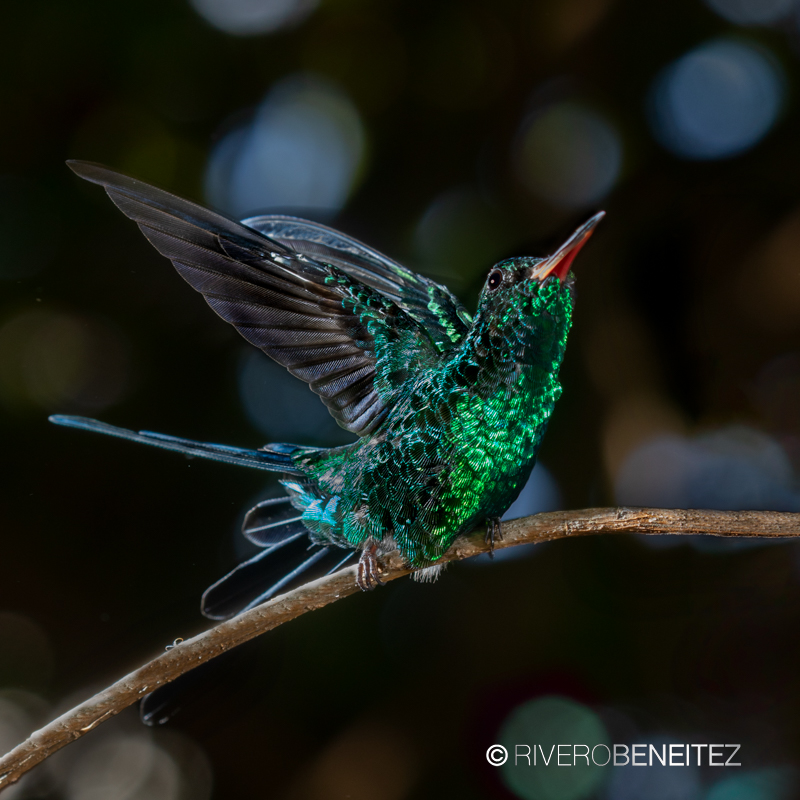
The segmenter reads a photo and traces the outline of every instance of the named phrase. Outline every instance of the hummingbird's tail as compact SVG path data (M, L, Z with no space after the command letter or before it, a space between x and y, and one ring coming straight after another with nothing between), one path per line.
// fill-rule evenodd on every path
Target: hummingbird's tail
M221 620L231 618L297 586L338 570L355 556L355 551L312 543L299 511L294 509L288 496L262 501L247 513L242 532L248 540L262 549L254 556L240 564L204 592L201 603L202 614L212 619ZM301 476L302 472L295 466L292 457L297 451L305 453L315 449L283 444L272 444L257 450L199 442L147 431L135 432L83 417L55 415L49 421L59 425L97 432L194 456L264 470ZM205 673L204 669L196 669L143 697L139 715L147 725L156 725L165 722L180 708L198 677L196 672Z
M267 446L263 449L253 450L224 445L200 442L148 431L136 432L84 417L57 415L49 416L49 421L55 424L101 433L182 453L188 455L263 470L293 474L301 474L293 464L292 451L304 449L285 445Z
M258 506L247 515L243 531L247 538L265 548L254 556L240 564L204 592L201 602L202 613L211 619L224 620L251 609L281 593L335 571L355 556L355 551L310 543L307 531L300 520L299 513L290 508L288 496L270 502L287 506L284 518L258 525L253 524L253 513L259 510Z
M265 549L238 566L206 590L202 598L201 609L204 615L215 620L227 619L255 607L281 593L336 571L356 556L354 551L345 551L337 547L324 547L309 543L308 532L300 522L298 512L292 509L288 496L262 502L248 513L243 530L246 537ZM145 696L140 703L140 719L151 727L165 723L185 706L195 701L207 690L213 672L235 657L240 647L223 656L201 665Z

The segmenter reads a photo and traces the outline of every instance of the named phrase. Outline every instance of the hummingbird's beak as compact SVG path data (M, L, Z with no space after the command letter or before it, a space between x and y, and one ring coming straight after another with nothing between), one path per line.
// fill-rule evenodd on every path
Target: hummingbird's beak
M569 239L552 255L532 268L530 278L542 282L548 275L553 275L563 282L569 271L575 257L590 237L598 223L605 215L605 211L600 211L575 231Z

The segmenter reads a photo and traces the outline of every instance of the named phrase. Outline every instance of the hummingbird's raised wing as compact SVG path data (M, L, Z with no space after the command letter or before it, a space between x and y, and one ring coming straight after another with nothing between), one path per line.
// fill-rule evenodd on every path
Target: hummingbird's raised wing
M335 266L358 281L392 300L425 328L439 349L446 350L462 339L471 325L471 316L448 288L409 269L359 241L324 225L294 217L278 215L263 215L244 219L243 224L305 255Z
M393 396L411 372L440 355L424 324L377 287L381 282L388 290L389 280L380 271L389 269L365 250L349 269L295 249L290 238L284 244L234 220L91 162L70 161L69 166L81 177L103 186L114 203L137 224L156 249L172 261L179 274L203 296L214 311L237 328L245 338L305 382L319 395L341 426L361 436L372 431L384 417ZM344 251L335 247L338 262L346 261ZM403 287L399 274L392 286Z

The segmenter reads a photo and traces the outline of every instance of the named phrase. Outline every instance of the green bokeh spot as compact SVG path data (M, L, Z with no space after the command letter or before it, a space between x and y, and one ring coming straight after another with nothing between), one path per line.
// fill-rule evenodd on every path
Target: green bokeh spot
M561 697L545 697L528 702L516 708L507 718L500 732L500 741L510 753L507 762L500 768L503 781L510 790L524 800L582 800L591 796L609 774L607 769L593 764L587 766L584 759L578 759L576 766L557 766L558 745L587 745L590 749L599 744L609 744L608 734L597 715L581 704ZM547 767L540 757L537 753L536 766L528 766L527 760L521 757L515 765L515 745L528 745L533 752L534 745L540 745L547 758L552 746L556 747ZM607 759L607 752L602 747L597 753L597 760L602 763ZM562 763L573 761L562 757Z

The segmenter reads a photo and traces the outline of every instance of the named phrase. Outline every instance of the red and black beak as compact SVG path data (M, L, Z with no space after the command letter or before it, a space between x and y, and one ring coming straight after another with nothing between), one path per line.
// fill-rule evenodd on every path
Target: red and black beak
M590 237L598 223L605 215L605 211L600 211L574 232L570 238L553 254L531 269L530 278L541 282L548 276L553 275L563 282L569 271L575 257Z

